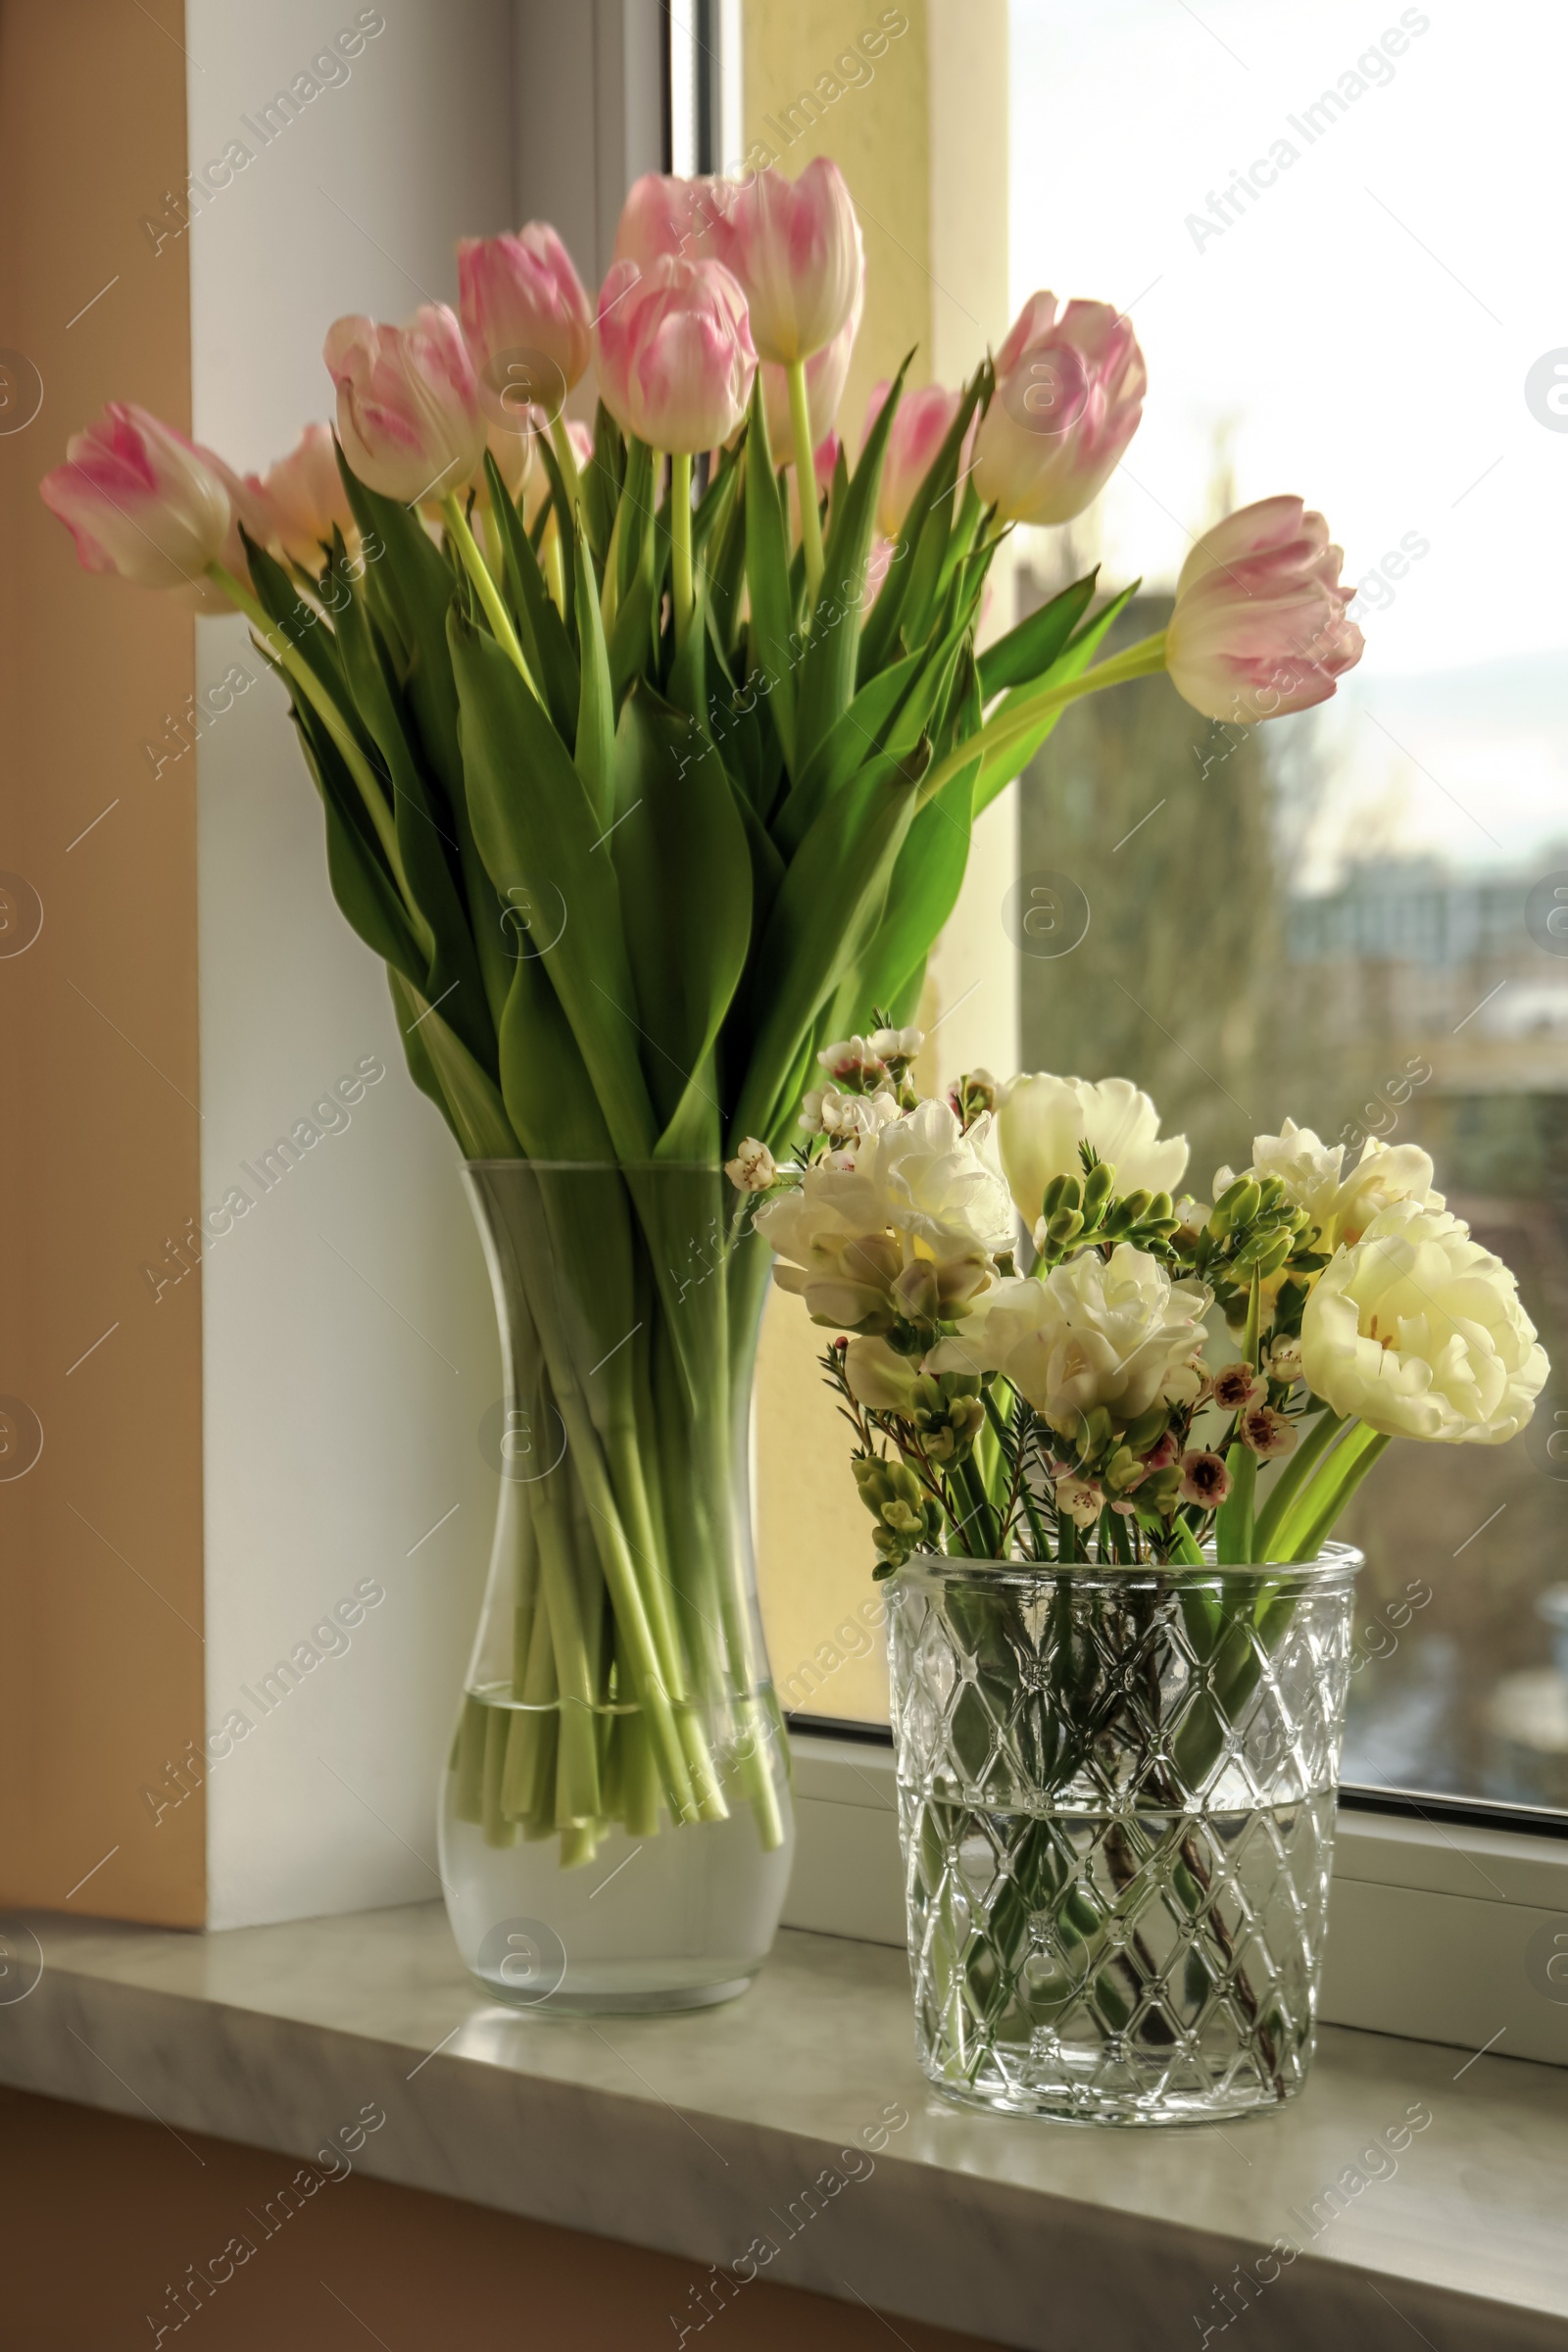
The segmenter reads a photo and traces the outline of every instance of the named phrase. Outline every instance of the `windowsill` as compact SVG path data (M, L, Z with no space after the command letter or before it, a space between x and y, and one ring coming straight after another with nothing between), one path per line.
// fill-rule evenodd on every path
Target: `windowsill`
M387 2118L354 2160L368 2175L739 2270L759 2238L777 2246L760 2275L1028 2348L1091 2340L1108 2351L1219 2339L1224 2282L1250 2276L1250 2352L1340 2339L1359 2347L1407 2346L1412 2327L1441 2352L1485 2342L1491 2352L1568 2343L1561 2217L1568 2211L1568 2112L1559 2069L1342 2029L1326 2028L1308 2090L1281 2114L1220 2129L1117 2133L972 2115L938 2100L914 2069L906 1963L887 1947L790 1931L748 1996L708 2013L596 2023L514 2014L480 2000L458 1965L440 1905L198 1936L37 1916L45 1973L26 1999L0 2009L0 2079L11 2085L306 2157L371 2101ZM1315 2237L1309 2208L1354 2166L1378 2173ZM1433 2119L1396 2156L1359 2157L1415 2108ZM1302 2249L1260 2289L1254 2265L1283 2236ZM842 2185L808 2223L800 2200L827 2167ZM908 2117L872 2160L863 2150L890 2109Z

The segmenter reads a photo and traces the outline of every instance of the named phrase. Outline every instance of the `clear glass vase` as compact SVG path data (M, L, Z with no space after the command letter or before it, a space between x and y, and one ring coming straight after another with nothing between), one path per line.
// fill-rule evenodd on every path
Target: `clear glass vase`
M738 1217L738 1197L718 1168L504 1161L469 1162L465 1176L493 1280L505 1388L494 1441L503 1478L486 1598L442 1789L441 1866L451 1923L466 1965L494 1998L545 2011L647 2010L706 2005L742 1992L770 1948L787 1886L793 1841L786 1746L757 1608L749 1499L750 1396L768 1252Z
M931 1558L912 1560L889 1586L894 1722L919 2063L938 2089L966 2105L1112 2125L1216 2121L1278 2105L1301 2089L1312 2056L1347 1691L1353 1579L1362 1555L1336 1544L1312 1565L1163 1569L1003 1564Z

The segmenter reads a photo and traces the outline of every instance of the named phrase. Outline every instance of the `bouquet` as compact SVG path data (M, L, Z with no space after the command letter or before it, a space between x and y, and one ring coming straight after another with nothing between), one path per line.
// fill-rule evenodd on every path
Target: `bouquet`
M769 1184L756 1220L778 1255L773 1277L835 1336L823 1363L854 1434L854 1477L873 1520L878 1577L891 1577L894 1709L920 2063L945 2090L1009 2110L1138 2121L1239 2113L1294 2095L1309 2062L1347 1681L1352 1554L1328 1544L1339 1515L1395 1436L1455 1446L1502 1444L1528 1421L1548 1368L1510 1273L1446 1207L1423 1150L1369 1141L1355 1162L1294 1123L1254 1140L1248 1167L1216 1171L1210 1206L1182 1194L1187 1141L1161 1135L1155 1105L1128 1081L970 1073L946 1100L913 1101L906 1079L918 1033L886 1031L831 1046L791 1164Z
M1106 661L1094 659L1130 591L1098 603L1092 574L979 651L988 569L1012 523L1062 524L1097 496L1138 425L1147 377L1131 323L1108 305L1037 295L961 389L884 387L853 459L835 425L864 290L860 234L842 175L819 160L791 184L770 169L737 182L644 178L631 191L597 303L548 224L459 245L460 313L427 304L403 328L341 318L323 345L337 411L264 475L245 473L137 408L113 404L42 484L87 567L246 617L282 686L322 812L327 867L341 912L386 970L409 1067L480 1181L493 1256L524 1294L509 1316L509 1408L527 1429L565 1431L560 1477L530 1484L499 1527L515 1639L476 1679L455 1760L462 1812L495 1844L560 1832L564 1858L586 1860L607 1825L717 1820L749 1802L766 1846L782 1835L758 1737L771 1719L731 1491L766 1271L730 1185L767 1182L826 1042L916 1009L928 950L957 899L973 821L1025 764L1074 698L1163 669L1200 710L1244 723L1321 701L1361 650L1325 522L1288 496L1243 510L1194 545L1167 630ZM955 1421L952 1467L914 1481L921 1502L993 1483L1007 1418L979 1379ZM540 1171L533 1191L503 1205L496 1167ZM592 427L565 415L593 372L599 395Z
M1446 1444L1502 1444L1527 1424L1549 1368L1509 1271L1446 1207L1424 1150L1368 1139L1356 1162L1287 1118L1280 1135L1255 1137L1248 1168L1215 1172L1212 1207L1177 1193L1189 1159L1185 1137L1161 1138L1156 1106L1130 1082L1025 1075L1000 1086L983 1070L960 1079L950 1101L913 1102L906 1075L919 1033L882 1031L834 1046L820 1057L834 1085L808 1096L794 1163L775 1177L755 1218L777 1254L773 1280L838 1335L822 1360L855 1435L855 1479L874 1521L879 1578L919 1554L1127 1565L1291 1564L1316 1559L1346 1504L1395 1436ZM1208 1326L1217 1308L1228 1337L1216 1347Z

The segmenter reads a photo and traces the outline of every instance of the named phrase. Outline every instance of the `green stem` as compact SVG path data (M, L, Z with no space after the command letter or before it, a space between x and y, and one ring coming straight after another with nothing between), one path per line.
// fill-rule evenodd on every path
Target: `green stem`
M1345 1418L1325 1408L1312 1431L1282 1471L1255 1522L1254 1546L1260 1563L1271 1560L1270 1546L1286 1516L1346 1426Z
M1250 1561L1253 1531L1253 1511L1257 1456L1239 1437L1232 1440L1226 1451L1226 1466L1232 1481L1231 1492L1217 1513L1215 1525L1216 1562L1221 1565L1238 1565Z
M565 418L562 414L553 418L550 429L552 442L572 510L581 516L585 511L584 496L580 474Z
M672 557L672 593L676 651L684 648L693 611L692 527L691 494L692 461L690 453L673 452L670 459L669 512Z
M252 591L219 562L208 566L208 574L236 608L242 612L326 727L354 778L401 894L420 949L427 957L434 953L434 937L410 889L395 826L395 817L378 779L349 728L334 698L301 651L274 622Z
M448 493L441 501L442 512L449 531L477 593L495 636L537 700L541 700L501 593L483 558L456 494Z
M1165 665L1165 633L1159 632L1074 679L1021 694L1016 689L992 718L958 745L927 774L920 784L918 806L924 808L952 778L986 754L1003 750L1027 738L1043 718L1090 694L1162 670Z
M1361 1425L1335 1456L1334 1464L1312 1493L1328 1488L1312 1517L1302 1513L1299 1520L1287 1528L1282 1545L1292 1562L1316 1560L1343 1510L1392 1440L1388 1437Z
M809 605L814 608L821 586L825 567L817 501L814 463L804 360L786 363L798 500Z
M618 610L619 548L622 534L622 518L627 503L623 494L617 503L610 542L605 561L601 590L601 621L607 644L612 638Z

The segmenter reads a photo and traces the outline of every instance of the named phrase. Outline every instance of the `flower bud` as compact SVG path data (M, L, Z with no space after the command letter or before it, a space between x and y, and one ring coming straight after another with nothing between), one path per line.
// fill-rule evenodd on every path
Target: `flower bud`
M458 491L481 463L485 437L474 371L457 318L444 305L420 306L405 328L384 326L358 315L337 319L328 331L322 353L337 389L338 436L351 471L369 488L406 506Z
M271 525L268 537L289 560L315 574L319 573L335 528L351 543L357 529L342 479L330 428L322 423L306 424L293 450L272 465L254 487L270 511Z
M896 539L901 531L915 495L927 475L957 414L962 395L935 384L905 390L892 421L885 449L877 505L877 530L887 539ZM884 407L891 387L889 378L872 387L862 432L862 447Z
M68 442L66 464L47 474L39 487L43 502L70 529L82 566L92 572L114 572L141 587L202 591L207 566L222 557L230 528L231 503L220 472L202 450L139 407L111 403L97 421Z
M604 282L595 331L601 396L623 430L661 451L690 454L719 446L739 429L757 365L741 288L721 264L660 257L641 274L633 262L616 262Z
M1086 1225L1092 1227L1099 1222L1102 1213L1114 1189L1115 1169L1110 1163L1101 1160L1090 1170L1085 1182L1083 1194L1083 1208Z
M1138 427L1147 381L1144 360L1129 320L1106 304L1073 300L1058 318L1054 295L1042 292L1031 296L997 356L995 392L976 434L974 479L982 503L997 507L1004 520L1059 525L1081 514L1102 487Z
M1065 1248L1084 1230L1084 1217L1079 1211L1063 1206L1046 1221L1047 1243L1058 1249Z
M1215 525L1197 542L1181 568L1166 640L1166 665L1179 694L1211 719L1247 724L1312 706L1333 696L1340 676L1358 662L1365 645L1359 628L1345 616L1351 593L1339 582L1344 551L1330 543L1327 523L1296 497L1277 496L1247 507Z
M481 383L504 414L500 421L515 430L522 420L517 411L539 407L548 422L560 415L567 393L586 372L592 354L592 316L588 298L570 257L557 231L548 222L530 221L519 232L458 241L461 322Z
M793 184L771 166L755 174L741 189L728 214L725 258L744 291L756 352L764 361L780 364L806 360L831 342L850 318L861 279L860 236L848 187L837 165L820 156L812 160Z

